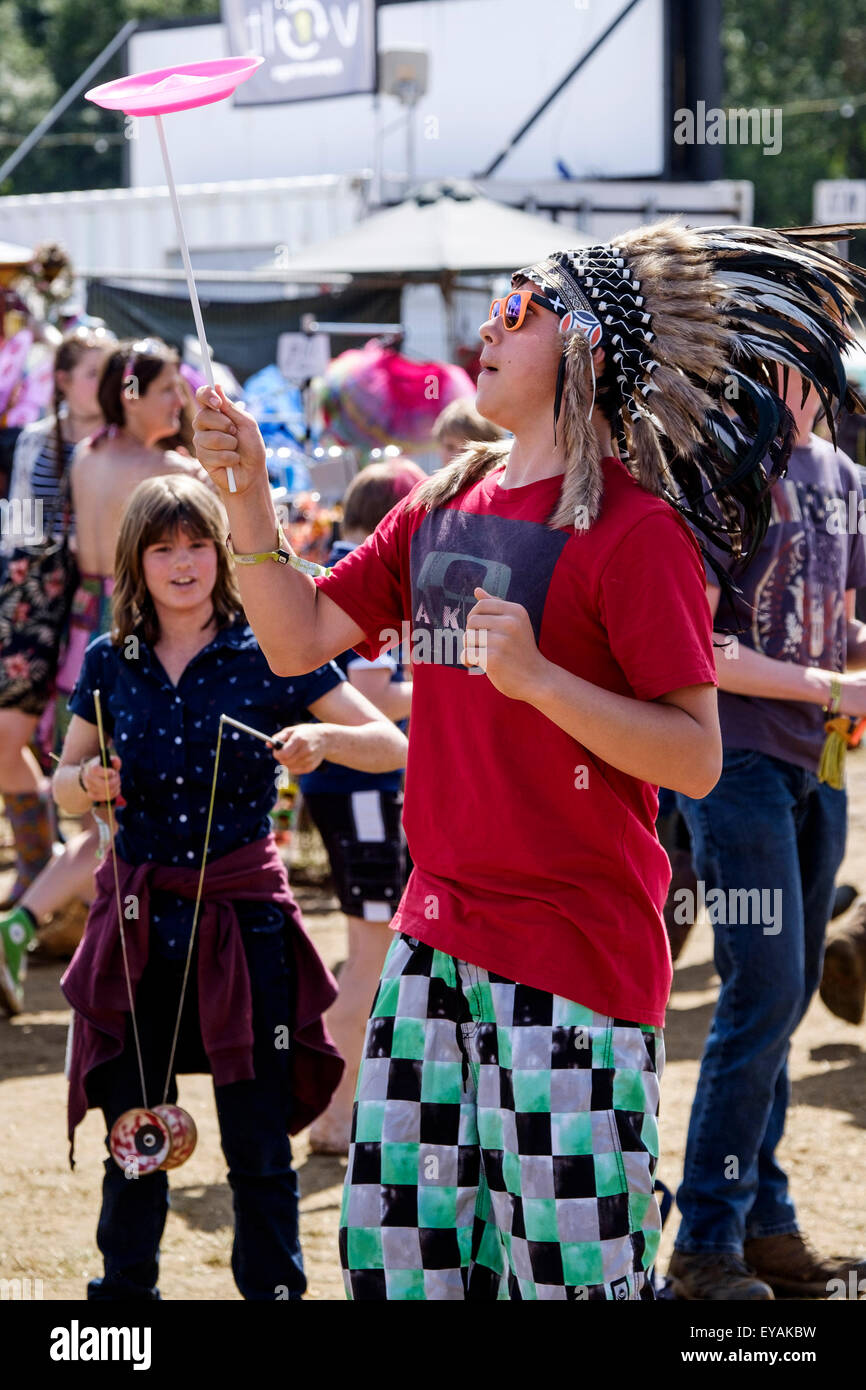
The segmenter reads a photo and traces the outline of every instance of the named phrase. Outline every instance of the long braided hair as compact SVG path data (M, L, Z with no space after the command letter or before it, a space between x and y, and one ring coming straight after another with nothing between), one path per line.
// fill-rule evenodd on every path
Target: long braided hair
M56 457L56 475L59 480L64 472L64 443L62 435L62 408L65 401L65 396L59 381L59 373L72 371L90 350L105 349L114 338L103 329L92 329L84 327L76 329L66 335L57 347L54 358L52 408Z
M816 389L830 424L841 406L861 414L866 408L846 379L841 353L854 339L847 322L866 293L866 274L820 244L841 239L859 227L812 227L775 230L741 226L686 228L673 218L621 234L614 243L558 253L514 273L512 285L536 282L557 307L566 330L554 409L555 421L561 413L566 467L559 498L547 526L592 525L604 502L599 442L590 419L594 401L609 423L623 462L640 485L673 505L709 543L737 559L751 558L764 535L770 518L770 483L785 471L794 440L794 419L777 392L776 362L781 366L785 392L790 368ZM437 508L503 462L510 443L470 448L416 491L412 505ZM604 368L596 383L589 341L605 348ZM727 590L727 574L703 543L705 556Z

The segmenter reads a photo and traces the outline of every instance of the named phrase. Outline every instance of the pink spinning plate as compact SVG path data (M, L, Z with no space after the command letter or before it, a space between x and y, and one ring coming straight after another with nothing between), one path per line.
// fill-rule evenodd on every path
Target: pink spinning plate
M221 100L231 95L239 84L249 78L265 60L262 56L249 56L241 58L230 58L179 65L136 74L91 88L84 96L95 104L133 116L152 116L155 120L189 294L201 352L204 373L209 386L214 386L213 370L197 291L161 117L165 114L189 109ZM229 492L236 492L233 470L227 466L226 473Z
M221 100L231 95L237 86L248 79L265 60L261 57L244 57L195 62L136 74L99 85L85 93L86 99L104 108L122 111L128 115L153 116L180 111Z

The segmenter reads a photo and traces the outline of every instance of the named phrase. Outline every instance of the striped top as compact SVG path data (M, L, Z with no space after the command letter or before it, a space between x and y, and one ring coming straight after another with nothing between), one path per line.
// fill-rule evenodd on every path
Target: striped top
M0 554L9 557L18 546L29 546L41 539L43 525L51 528L56 535L62 530L62 512L55 512L60 481L57 475L56 425L54 416L49 416L38 422L26 426L16 441L8 499L0 509ZM76 446L63 441L63 470L69 467Z
M39 453L34 461L31 483L33 501L42 499L44 512L48 517L57 503L60 478L70 462L75 445L62 441L63 462L60 471L57 465L57 454L56 435L53 430L47 436Z

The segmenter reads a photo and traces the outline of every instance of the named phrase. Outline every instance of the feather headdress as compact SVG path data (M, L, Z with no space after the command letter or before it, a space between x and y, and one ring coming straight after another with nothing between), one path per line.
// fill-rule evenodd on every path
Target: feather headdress
M571 314L554 413L563 412L567 464L560 501L550 523L568 525L578 505L587 509L590 523L599 511L602 490L599 452L584 424L588 399L588 322L598 320L606 359L597 398L616 438L622 460L641 485L675 505L697 529L721 549L741 558L753 553L770 520L769 482L784 471L793 445L793 419L778 392L775 363L782 369L785 393L790 368L802 374L804 393L814 385L834 435L834 416L842 405L858 413L866 409L846 380L841 354L854 339L847 322L866 293L866 273L820 245L850 235L850 227L812 227L777 230L735 226L686 229L674 219L620 235L614 243L558 253L515 272L512 283L532 280Z
M672 503L700 533L722 550L742 559L753 553L769 524L769 483L785 469L793 444L793 417L778 393L775 363L783 370L785 393L790 368L815 387L831 426L840 405L862 414L866 409L846 380L841 354L854 339L847 322L866 293L866 273L821 245L847 236L859 227L801 227L778 230L739 226L687 228L672 219L622 234L612 243L558 253L516 271L511 283L536 282L558 311L565 334L553 414L561 426L567 463L559 500L548 522L551 527L591 524L601 509L603 488L599 446L590 417L595 403L609 422L623 461L641 485ZM492 468L490 451L473 450L433 477L416 492L416 505L437 506ZM605 349L604 368L596 384L591 357L596 343Z

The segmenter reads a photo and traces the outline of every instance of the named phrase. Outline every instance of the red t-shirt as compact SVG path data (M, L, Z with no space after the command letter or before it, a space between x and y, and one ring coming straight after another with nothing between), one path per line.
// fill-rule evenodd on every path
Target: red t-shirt
M526 608L542 655L603 689L647 701L684 686L716 682L711 619L700 552L688 528L671 506L640 489L619 461L605 458L602 514L588 530L551 529L544 524L559 496L561 475L506 490L500 487L501 466L439 509L409 509L412 493L390 512L371 536L318 585L365 631L361 654L374 656L401 638L410 641L414 683L403 820L414 867L392 926L462 960L621 1019L662 1026L672 967L662 911L670 879L669 861L656 836L657 789L602 762L530 704L502 695L483 672L459 664L460 638L477 586Z

